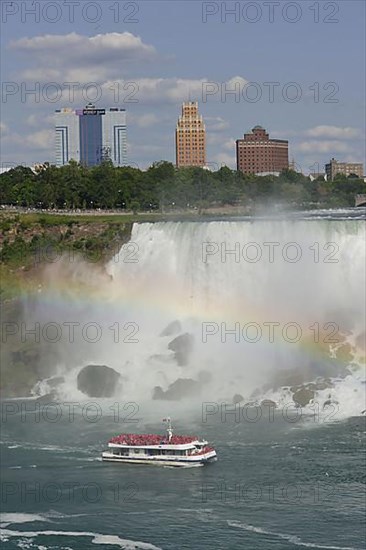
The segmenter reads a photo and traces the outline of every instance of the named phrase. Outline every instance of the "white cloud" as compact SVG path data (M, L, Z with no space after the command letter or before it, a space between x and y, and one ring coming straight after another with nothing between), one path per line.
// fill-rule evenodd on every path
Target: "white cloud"
M235 153L233 154L229 154L225 152L221 152L213 156L213 160L217 163L219 168L222 166L227 166L233 170L236 166L236 160Z
M54 144L54 131L51 129L43 129L27 135L21 135L14 133L9 135L7 142L19 145L29 150L39 150L48 151L53 154Z
M301 133L297 131L291 130L272 130L274 131L270 131L270 137L281 139L288 139L291 137L295 137L301 135Z
M150 127L155 125L158 123L159 119L154 113L149 113L142 115L138 116L134 115L134 119L138 127L145 128Z
M102 59L111 61L112 57L114 62L123 58L140 56L149 58L156 52L154 47L143 43L140 37L128 32L120 33L116 32L96 35L91 37L80 35L74 32L66 35L50 35L36 36L32 38L23 38L10 42L10 48L18 50L24 53L29 52L34 56L38 56L44 59L49 59L53 61L58 60L66 65L71 61L76 60L83 61L93 65ZM65 60L61 57L63 53L67 54Z
M322 137L334 139L352 139L356 138L361 137L361 132L358 128L346 127L341 127L326 125L320 125L306 131L305 134L311 137L315 137L317 138Z
M41 128L46 126L47 125L49 127L53 127L55 122L54 118L54 114L45 115L38 113L36 114L32 114L27 117L26 120L27 125L34 128Z
M28 126L34 127L38 125L37 116L34 114L27 116L26 122Z
M103 95L109 96L110 100L123 102L127 103L133 101L148 103L176 103L186 101L190 98L201 103L200 108L204 108L205 102L203 101L207 83L210 81L206 78L196 79L184 79L183 78L144 78L129 80L118 80L105 82L102 86ZM219 117L216 117L218 126L216 129L224 129L225 121ZM210 99L217 101L221 100L221 94L215 94Z
M153 46L145 44L140 37L128 32L99 34L91 37L80 35L74 32L64 35L47 35L24 38L10 42L9 47L14 50L18 51L24 56L28 55L35 67L29 67L22 73L22 78L44 82L54 81L59 83L66 82L100 82L116 74L120 75L125 68L126 62L146 61L156 57L156 51Z
M223 130L225 130L229 128L229 123L226 121L221 117L217 116L218 117L205 117L204 122L205 120L206 129L210 132L219 132Z
M236 151L236 140L233 138L229 138L228 140L224 142L222 147L227 150L230 151Z
M320 140L315 140L311 141L304 141L296 145L294 145L294 149L303 153L341 153L350 152L350 148L349 144L337 141L329 140L322 141Z
M1 122L0 123L0 132L1 136L3 136L8 133L8 127L5 123Z

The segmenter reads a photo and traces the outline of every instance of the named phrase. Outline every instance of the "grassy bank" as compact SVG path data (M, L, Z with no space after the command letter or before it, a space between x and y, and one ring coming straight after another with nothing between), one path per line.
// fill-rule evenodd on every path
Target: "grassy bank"
M21 299L25 294L30 301L44 285L44 269L59 259L80 258L100 268L102 272L107 261L130 239L134 216L90 216L62 215L42 213L16 214L2 212L0 218L0 246L1 258L0 269L1 291L0 297L1 305L2 342L0 354L0 396L30 395L31 390L36 382L51 375L50 365L57 365L57 345L48 343L31 336L23 339L20 327L24 320L24 305L28 302ZM65 261L56 265L56 273L61 269ZM29 326L33 326L32 321L28 319Z
M104 265L130 237L132 224L136 216L116 216L110 215L92 216L63 215L38 213L20 214L2 213L0 217L0 247L1 261L0 265L1 287L1 299L11 299L26 291L32 291L37 288L39 275L42 270L42 264L50 262L64 254L71 254L75 257L83 258L96 264Z

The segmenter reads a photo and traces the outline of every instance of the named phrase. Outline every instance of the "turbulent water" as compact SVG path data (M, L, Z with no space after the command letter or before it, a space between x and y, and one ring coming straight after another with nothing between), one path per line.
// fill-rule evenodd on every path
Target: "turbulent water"
M3 506L2 535L5 548L99 548L154 549L308 548L359 549L365 544L361 507L365 504L363 461L365 422L365 228L362 210L312 213L287 219L246 219L225 221L134 224L131 239L109 263L105 274L90 263L69 257L47 265L38 297L25 303L25 323L39 321L41 328L50 323L62 330L53 344L52 326L39 345L53 345L55 360L33 391L36 397L52 393L53 406L42 400L16 400L3 402L2 458L3 472L2 497ZM110 465L99 461L101 449L110 436L121 431L161 431L161 418L170 415L178 433L198 433L213 442L220 460L208 468L171 469ZM108 366L121 375L114 394L104 398L89 397L78 388L78 373L89 364ZM169 343L185 334L178 355ZM156 401L156 386L166 399ZM233 409L233 397L241 402ZM57 384L48 378L58 376Z

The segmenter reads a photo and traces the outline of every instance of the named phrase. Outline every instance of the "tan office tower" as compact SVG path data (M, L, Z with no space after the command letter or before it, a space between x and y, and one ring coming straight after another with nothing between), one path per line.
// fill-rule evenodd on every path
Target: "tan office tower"
M182 104L182 115L179 117L176 128L176 167L189 166L197 166L204 167L206 164L206 142L205 127L202 116L198 114L198 102L187 102Z

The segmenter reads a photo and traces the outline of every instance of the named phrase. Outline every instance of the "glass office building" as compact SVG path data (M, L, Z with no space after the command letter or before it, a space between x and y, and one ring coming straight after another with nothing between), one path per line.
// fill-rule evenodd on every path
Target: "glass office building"
M125 109L116 108L104 109L98 109L90 102L84 109L74 110L66 108L55 111L56 166L61 166L66 164L72 159L84 165L89 167L98 165L105 160L111 160L116 167L126 165L127 157L126 114Z

